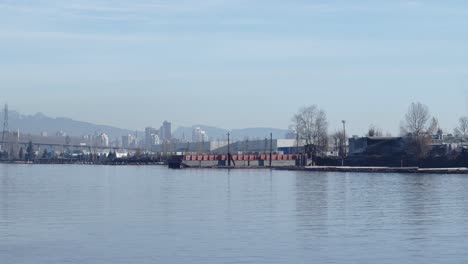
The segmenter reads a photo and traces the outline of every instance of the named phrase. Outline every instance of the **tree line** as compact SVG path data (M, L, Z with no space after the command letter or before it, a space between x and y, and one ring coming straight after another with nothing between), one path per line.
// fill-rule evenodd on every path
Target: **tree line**
M321 109L316 105L313 105L300 108L296 114L291 118L290 135L294 135L297 141L301 141L305 146L304 152L313 160L326 154L330 145L333 144L338 151L340 157L344 157L348 138L344 131L337 131L332 134L327 133L329 124L325 110ZM437 135L442 139L443 131L440 127L437 117L431 116L428 106L419 102L414 102L410 104L400 126L400 136L406 139L406 145L407 155L419 159L426 157L429 151L434 136ZM468 136L468 116L463 116L459 118L458 123L453 132L458 137L464 139ZM381 129L371 125L365 135L369 137L382 137L384 135ZM386 136L390 136L387 132Z

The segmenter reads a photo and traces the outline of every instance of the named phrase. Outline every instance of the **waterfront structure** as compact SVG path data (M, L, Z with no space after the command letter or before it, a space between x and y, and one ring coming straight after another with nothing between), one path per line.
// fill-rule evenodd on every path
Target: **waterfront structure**
M405 151L406 143L405 138L401 137L354 137L349 139L349 156L377 155L398 156L402 155Z
M359 137L355 136L349 139L349 156L353 157L360 156L401 156L406 151L408 146L407 144L411 136L401 137ZM430 151L430 155L438 155L447 154L451 151L462 152L468 149L468 143L465 138L453 136L452 134L443 134L439 132L433 135L430 135L430 141L426 143Z

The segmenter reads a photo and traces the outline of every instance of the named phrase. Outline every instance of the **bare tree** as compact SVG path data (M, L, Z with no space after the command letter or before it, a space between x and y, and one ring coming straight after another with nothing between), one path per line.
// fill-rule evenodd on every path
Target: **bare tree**
M401 129L403 133L407 135L412 135L408 138L407 145L407 154L412 157L418 160L425 157L428 153L430 149L429 145L432 139L431 134L436 132L439 127L438 122L436 118L433 118L428 126L428 121L431 119L428 107L420 102L411 104L406 115L405 116L405 120L403 124Z
M454 131L456 135L461 136L464 138L467 136L468 132L468 117L464 116L459 119L459 123L457 127L456 127Z
M290 128L295 130L297 137L304 142L308 149L307 153L313 157L316 157L325 151L326 151L328 144L328 124L325 111L320 109L315 105L310 106L301 108L297 114L292 118L292 124Z
M439 122L438 122L437 118L433 117L431 120L430 124L427 129L426 133L430 135L434 134L439 133L439 130L441 130L439 126Z
M419 102L415 103L413 102L410 106L405 116L405 121L402 127L402 132L404 132L417 136L424 134L426 134L427 130L427 124L430 118L429 110L427 106Z
M344 150L345 141L347 138L347 136L341 131L337 131L331 135L331 140L333 140L334 145L339 157L344 157Z
M381 129L376 127L377 126L371 125L369 128L368 132L366 136L369 137L379 137L383 136L383 133Z
M298 149L299 144L300 146L301 137L300 132L301 134L301 123L302 123L300 114L298 113L293 116L291 125L289 127L289 132L288 134L290 139L295 139L295 144Z

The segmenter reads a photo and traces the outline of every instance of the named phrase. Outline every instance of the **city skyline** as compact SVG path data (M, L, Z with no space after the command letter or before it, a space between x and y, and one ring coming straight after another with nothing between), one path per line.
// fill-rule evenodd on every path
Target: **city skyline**
M341 129L341 120L346 120L350 134L362 135L372 124L396 135L410 102L419 101L429 106L432 114L438 118L443 129L451 131L456 126L458 118L468 112L467 70L466 63L468 38L465 33L467 4L459 1L447 3L436 1L396 1L388 2L362 1L258 1L254 3L242 1L113 1L87 1L61 2L43 0L39 1L0 1L0 57L0 82L3 91L1 99L22 113L31 114L40 111L55 117L65 116L74 119L126 128L140 128L158 124L168 118L176 126L203 124L226 128L259 127L287 128L294 113L302 106L316 104L327 112L331 132Z

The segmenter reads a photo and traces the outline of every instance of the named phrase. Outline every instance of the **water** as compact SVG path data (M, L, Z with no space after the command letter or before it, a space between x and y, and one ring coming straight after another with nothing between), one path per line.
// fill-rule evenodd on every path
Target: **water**
M161 167L52 166L33 165L0 165L0 264L83 263L294 263L466 263L468 257L468 176L459 175L350 174L293 172L260 170L171 170Z

